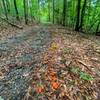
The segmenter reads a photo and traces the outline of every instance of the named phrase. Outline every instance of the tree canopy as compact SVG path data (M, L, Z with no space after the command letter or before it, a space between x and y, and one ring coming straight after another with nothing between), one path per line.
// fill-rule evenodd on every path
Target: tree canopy
M100 0L0 0L0 16L5 16L5 17L8 21L11 18L16 18L18 20L25 18L25 22L27 25L28 21L28 20L33 19L42 23L46 23L48 22L56 24L58 24L73 28L77 31L89 32L91 33L96 32L100 32Z

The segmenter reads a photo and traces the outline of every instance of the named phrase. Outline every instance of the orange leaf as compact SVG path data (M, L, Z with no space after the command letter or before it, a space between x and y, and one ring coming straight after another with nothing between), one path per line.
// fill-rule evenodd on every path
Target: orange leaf
M53 89L58 89L60 85L58 82L52 82L51 85Z
M36 92L40 93L44 92L44 87L42 86L40 86L36 88Z
M50 76L50 79L53 81L57 80L57 77L55 76Z
M50 75L50 80L53 81L57 80L57 76L55 72L51 72Z

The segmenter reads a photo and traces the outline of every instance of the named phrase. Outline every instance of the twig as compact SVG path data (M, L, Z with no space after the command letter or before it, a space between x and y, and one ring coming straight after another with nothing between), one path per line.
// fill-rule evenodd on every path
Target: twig
M91 72L92 71L88 68L92 66L86 64L80 60L77 60L78 62L84 66Z

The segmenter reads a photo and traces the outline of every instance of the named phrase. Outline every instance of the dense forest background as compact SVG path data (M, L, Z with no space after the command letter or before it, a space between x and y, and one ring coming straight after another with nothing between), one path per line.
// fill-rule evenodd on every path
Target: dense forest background
M34 20L38 21L42 23L52 23L65 26L70 27L76 30L76 31L80 31L84 32L93 33L99 34L100 30L100 0L0 0L0 14L1 18L5 16L5 20L6 19L10 21L15 21L16 19L20 21L23 19L25 19L25 23L28 24L28 22Z

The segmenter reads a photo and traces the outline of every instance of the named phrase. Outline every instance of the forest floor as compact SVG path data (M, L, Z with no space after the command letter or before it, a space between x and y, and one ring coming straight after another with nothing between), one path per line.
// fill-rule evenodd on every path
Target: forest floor
M76 32L66 28L59 26L34 25L33 27L32 24L29 28L29 26L25 26L22 30L17 29L10 26L5 28L5 27L1 28L0 31L0 100L100 100L100 37L92 36L83 34L83 33Z

